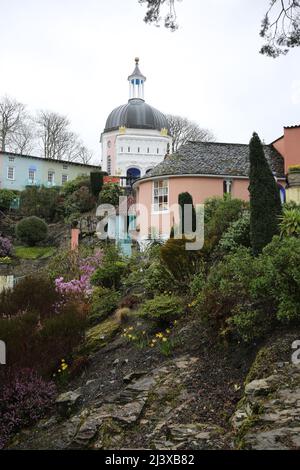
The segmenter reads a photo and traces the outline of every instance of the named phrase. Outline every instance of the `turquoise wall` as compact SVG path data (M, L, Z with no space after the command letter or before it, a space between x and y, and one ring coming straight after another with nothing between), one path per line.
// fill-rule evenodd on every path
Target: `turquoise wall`
M91 171L101 168L90 165L83 165L52 160L51 161L38 158L4 153L0 153L0 189L22 190L29 185L43 185L47 187L56 186L61 186L63 175L68 175L68 181L72 180L81 175L89 175ZM7 173L9 167L14 168L14 180L9 180ZM53 184L48 184L48 171L54 172L54 179ZM34 183L29 180L29 169L35 170L35 178Z

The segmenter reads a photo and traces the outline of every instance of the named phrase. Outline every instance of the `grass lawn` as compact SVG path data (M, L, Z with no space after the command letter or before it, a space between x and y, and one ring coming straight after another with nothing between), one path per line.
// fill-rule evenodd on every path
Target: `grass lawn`
M40 258L47 258L51 256L55 253L56 249L55 247L33 247L17 246L14 248L15 254L18 258L25 259L30 259L32 260Z

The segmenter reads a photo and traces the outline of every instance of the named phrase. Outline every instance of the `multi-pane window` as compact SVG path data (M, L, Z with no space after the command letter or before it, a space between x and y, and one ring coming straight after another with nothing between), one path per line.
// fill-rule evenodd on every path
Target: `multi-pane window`
M153 205L152 203L153 212L162 212L167 211L169 207L168 192L168 180L158 180L153 182Z
M111 174L111 169L112 171L111 164L111 158L109 155L107 158L107 171L110 176Z
M67 170L68 169L68 165L67 164L63 164L63 169Z
M13 156L9 156L9 162L14 162L15 158Z
M30 183L34 183L35 181L35 175L36 173L34 169L29 169L28 172L28 178Z
M67 181L68 183L68 175L66 174L62 174L62 184L66 183Z
M12 180L16 179L15 178L15 168L13 167L8 167L7 170L7 179Z
M50 170L48 172L48 183L49 185L53 185L54 183L54 179L55 175L54 171Z
M229 194L229 196L232 192L232 181L230 180L224 180L223 183L223 194Z

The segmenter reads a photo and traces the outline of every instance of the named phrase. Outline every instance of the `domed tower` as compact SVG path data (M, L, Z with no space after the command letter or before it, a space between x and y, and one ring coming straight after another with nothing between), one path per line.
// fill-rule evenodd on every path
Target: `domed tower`
M107 119L104 131L101 136L102 150L102 166L103 170L114 176L141 177L163 160L168 150L171 146L172 140L169 134L168 123L165 115L145 102L144 97L144 91L146 78L141 72L139 68L139 59L135 58L135 71L128 77L129 87L129 98L128 103L115 108L110 114Z

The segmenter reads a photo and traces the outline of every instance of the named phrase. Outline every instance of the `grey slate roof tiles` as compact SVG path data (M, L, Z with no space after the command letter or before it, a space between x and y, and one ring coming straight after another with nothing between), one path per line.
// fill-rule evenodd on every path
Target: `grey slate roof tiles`
M164 161L155 167L148 173L146 178L157 176L170 175L190 175L195 174L204 175L241 176L248 177L250 168L249 159L249 145L245 144L233 144L210 142L189 142L180 148L180 153L167 156ZM284 177L284 162L283 158L272 145L264 145L265 154L272 170L277 177Z

